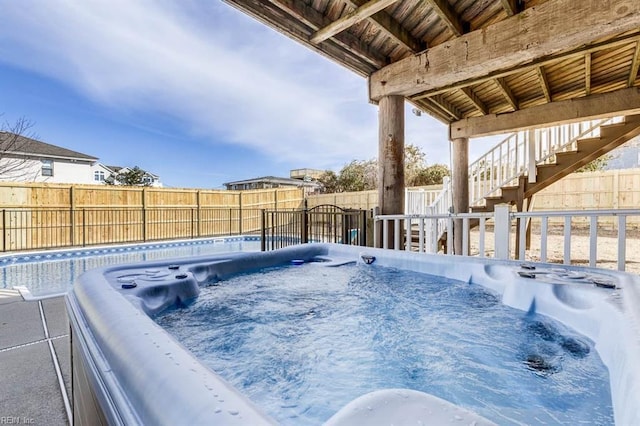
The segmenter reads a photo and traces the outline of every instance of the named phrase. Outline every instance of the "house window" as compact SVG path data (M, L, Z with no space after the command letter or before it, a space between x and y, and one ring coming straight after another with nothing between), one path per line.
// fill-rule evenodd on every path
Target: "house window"
M94 174L94 181L98 181L101 182L105 180L105 175L104 171L95 171Z
M42 167L41 172L42 176L53 176L53 161L51 160L42 160Z

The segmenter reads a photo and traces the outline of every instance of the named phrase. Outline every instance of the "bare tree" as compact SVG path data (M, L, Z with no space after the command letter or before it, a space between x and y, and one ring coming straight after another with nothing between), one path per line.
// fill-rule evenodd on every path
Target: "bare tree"
M29 157L25 155L28 152L26 148L30 141L35 136L31 131L34 124L28 119L21 117L13 124L3 121L0 127L0 180L24 181L29 179L34 173Z

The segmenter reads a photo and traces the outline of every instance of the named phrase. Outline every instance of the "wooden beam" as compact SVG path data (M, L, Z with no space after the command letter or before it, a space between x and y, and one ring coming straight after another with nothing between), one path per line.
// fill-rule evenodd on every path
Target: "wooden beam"
M495 83L502 94L513 110L515 111L519 109L518 102L517 100L503 78L499 78L495 80Z
M596 40L614 36L627 31L637 30L640 25L640 2L636 0L585 0L578 2L574 0L550 0L483 29L474 31L458 38L433 47L424 52L393 63L372 74L370 81L370 95L374 101L385 95L395 94L408 96L485 76L494 72L519 67L540 59L553 56L567 50L592 43Z
M398 1L399 0L371 0L366 3L355 10L346 14L337 20L318 30L310 39L311 43L316 44L328 39L376 13Z
M467 87L459 89L464 95L475 107L477 109L484 115L488 114L489 110L484 103L476 94L472 89Z
M535 69L540 66L546 66L560 61L578 57L582 57L587 53L591 53L616 47L633 42L640 41L640 34L636 32L591 45L588 47L581 47L577 49L537 60L529 64L498 71L485 75L425 91L409 97L414 100L463 88L468 86L481 84L498 78L505 77L518 72L527 72Z
M500 0L503 8L508 16L512 16L520 12L520 8L518 6L518 0Z
M543 67L541 66L537 68L537 73L544 96L547 103L553 102L552 101L551 94L548 80L546 74Z
M640 42L637 42L635 51L627 84L627 87L632 87L637 77L640 64Z
M415 53L422 51L426 48L426 44L411 35L401 24L385 11L380 11L368 18L371 22L379 28L389 37L406 48ZM345 3L349 6L355 9L363 6L366 2L366 0L345 0Z
M261 9L274 6L291 16L305 25L312 32L331 23L330 20L319 12L305 4L303 0L224 0L239 5L243 3L254 4L259 4ZM387 64L388 62L387 58L374 51L361 40L354 36L346 32L337 35L330 40L341 47L341 48L379 68ZM331 52L330 42L326 42L320 49L322 52ZM302 42L317 50L318 46L310 44L308 38ZM341 59L341 55L334 56L329 53L329 58L336 60L335 58ZM282 30L286 34L291 34L289 27ZM276 22L282 22L284 18L280 17L276 18ZM255 8L255 6L249 6Z
M436 95L435 97L429 98L435 106L436 106L444 112L450 117L458 121L463 116L461 112L453 105L449 102L444 99L442 95Z
M634 87L616 91L563 101L558 101L525 109L510 113L488 115L481 117L471 117L451 123L449 127L451 139L463 137L476 137L500 134L537 127L545 127L572 122L611 117L619 115L628 115L640 113L640 88Z
M426 0L431 4L434 11L452 32L457 38L466 32L468 32L468 25L465 24L447 0Z
M415 103L421 111L429 115L439 121L447 125L451 122L451 117L445 113L428 98L425 98Z
M586 53L585 56L585 91L587 97L591 94L591 82L592 60L592 53Z

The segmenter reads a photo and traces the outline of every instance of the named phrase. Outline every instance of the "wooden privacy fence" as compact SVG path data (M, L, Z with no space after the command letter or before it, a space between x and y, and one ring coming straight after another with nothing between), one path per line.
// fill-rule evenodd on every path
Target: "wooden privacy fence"
M574 173L545 188L534 196L533 211L601 210L624 209L634 209L640 207L640 169L626 169L606 171L578 173ZM344 208L371 209L378 206L377 190L369 191L314 195L307 197L307 206L311 207L322 204L334 204ZM598 223L613 229L617 226L615 221L609 217L600 217ZM629 217L628 228L640 228L640 217ZM550 221L550 226L563 225L562 219L553 217ZM573 222L579 226L587 226L589 221L576 218ZM440 185L425 187L425 189L441 189Z
M172 239L259 234L261 229L261 209L215 208L148 208L144 209L126 208L112 208L108 209L76 209L72 210L52 209L1 209L2 238L1 245L2 251L34 250L38 249L150 241Z
M303 192L296 188L289 188L252 191L223 191L155 188L124 188L116 187L20 184L0 184L1 216L1 251L31 250L49 248L148 241L185 238L191 238L260 233L263 209L299 209L303 203Z

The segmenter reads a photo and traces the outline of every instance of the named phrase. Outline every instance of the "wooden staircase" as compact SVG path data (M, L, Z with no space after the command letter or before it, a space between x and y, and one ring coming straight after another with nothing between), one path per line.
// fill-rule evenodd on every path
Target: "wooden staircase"
M469 166L469 182L471 206L470 210L475 213L492 212L497 204L515 204L519 212L531 205L531 197L538 192L625 143L636 136L640 135L640 114L601 120L596 120L536 130L517 132L510 135ZM424 202L406 203L405 214L412 215L439 214L447 214L451 205L450 185L445 185L440 194L432 197L435 201L416 210L416 206ZM428 252L436 252L444 247L448 230L445 223L440 223L424 237L429 241L423 249ZM419 225L412 222L410 239L412 250L419 250ZM479 219L469 219L469 227L473 228L479 224ZM407 193L405 198L414 197L417 195ZM429 223L431 227L435 226L433 221Z
M624 122L600 126L600 137L590 137L576 140L577 149L554 153L555 161L536 165L536 174L535 179L531 179L523 173L517 179L517 185L502 186L498 194L484 197L485 204L480 206L472 206L471 211L476 212L492 212L496 204L515 204L521 211L524 200L529 199L536 193L547 187L628 141L634 137L640 135L640 115L625 116Z

